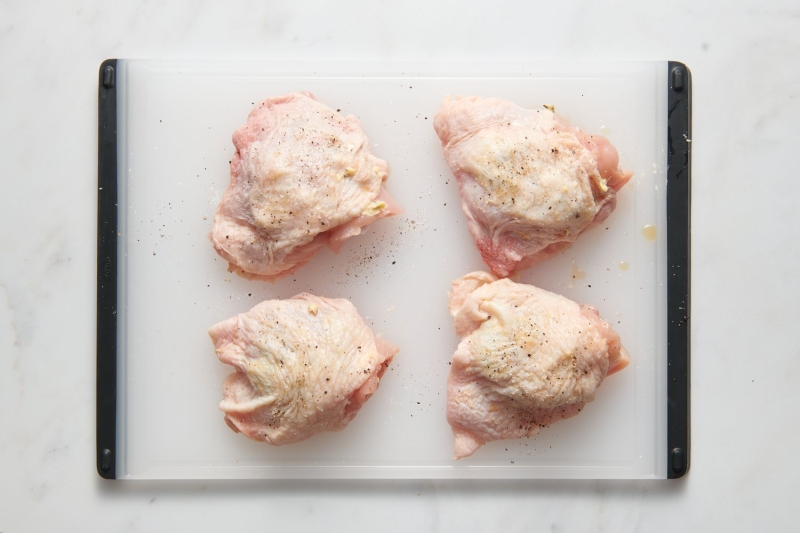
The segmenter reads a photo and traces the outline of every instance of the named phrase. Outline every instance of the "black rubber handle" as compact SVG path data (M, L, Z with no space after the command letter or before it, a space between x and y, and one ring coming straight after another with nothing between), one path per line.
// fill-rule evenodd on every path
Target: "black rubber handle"
M99 73L98 126L98 210L97 243L97 347L96 420L97 470L101 477L114 480L116 475L117 335L117 233L118 229L117 214L117 128L116 59L103 61Z
M690 461L690 286L691 212L691 98L692 82L690 70L683 63L669 61L668 66L668 134L667 171L667 297L668 301L667 326L668 345L667 392L667 478L680 478L688 472Z

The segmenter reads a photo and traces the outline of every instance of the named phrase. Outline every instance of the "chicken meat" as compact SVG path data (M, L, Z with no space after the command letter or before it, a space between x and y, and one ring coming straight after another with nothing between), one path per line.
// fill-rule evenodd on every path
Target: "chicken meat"
M449 305L457 333L462 339L452 359L447 388L447 419L454 433L456 459L467 457L487 442L531 436L541 428L577 414L591 401L604 378L626 367L630 360L617 335L593 307L576 303L564 297L533 286L498 278L486 272L473 272L452 283Z
M503 99L474 97L451 99L447 97L434 118L434 127L441 141L447 162L458 182L463 208L471 235L485 262L501 278L548 259L569 247L582 232L605 219L615 209L617 192L633 175L618 167L618 152L605 137L588 134L567 124L548 107L540 109L526 109Z
M350 302L344 299L329 299L304 293L289 299L264 301L247 312L217 324L208 330L220 361L234 367L236 371L226 379L220 407L230 428L254 440L280 445L302 441L319 432L342 430L356 415L363 405L377 389L384 372L398 349L394 344L374 336Z
M383 186L389 171L387 163L371 154L368 140L354 115L343 116L319 102L309 93L291 93L262 101L252 110L245 124L233 133L233 143L236 149L230 167L231 181L217 209L210 239L217 253L229 262L229 270L249 279L273 280L291 273L306 263L326 245L337 252L343 241L360 233L364 227L386 216L402 212Z

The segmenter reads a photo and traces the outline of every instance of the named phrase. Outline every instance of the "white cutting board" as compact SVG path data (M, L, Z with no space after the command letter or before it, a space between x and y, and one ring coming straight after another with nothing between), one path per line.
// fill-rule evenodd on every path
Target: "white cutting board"
M119 60L117 64L120 266L117 478L666 478L666 207L666 62L606 64L425 64L181 62ZM489 443L469 458L454 462L452 436L445 418L447 365L458 342L446 304L451 281L473 270L486 270L467 231L455 182L444 160L432 120L444 95L500 96L532 109L550 103L562 117L589 132L606 135L619 150L621 166L636 173L619 195L617 209L604 224L585 233L568 252L522 273L521 280L596 306L618 331L633 363L603 383L595 400L578 416L554 425L528 439ZM244 122L253 104L266 97L299 90L309 91L328 106L358 117L376 155L390 162L391 174L386 186L406 213L375 223L365 234L347 242L338 256L327 249L294 275L274 283L244 280L226 272L227 263L216 255L207 239L216 206L229 182L228 164L234 152L230 134ZM318 435L302 443L279 447L253 442L229 430L218 407L223 379L232 369L218 362L206 328L268 299L289 297L303 291L351 300L374 331L399 345L400 350L376 393L344 431ZM641 229L649 223L658 227L656 242L645 240Z

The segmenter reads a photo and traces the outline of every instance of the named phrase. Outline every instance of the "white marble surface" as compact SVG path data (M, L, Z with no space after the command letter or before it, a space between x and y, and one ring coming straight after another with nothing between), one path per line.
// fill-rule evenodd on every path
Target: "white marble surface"
M130 2L113 7L110 2L72 0L53 5L43 2L0 2L0 177L0 373L0 531L200 531L238 528L295 531L381 530L386 531L555 531L796 530L795 500L800 491L800 431L794 407L800 402L800 344L795 311L800 266L795 159L800 140L800 6L795 2L662 2L655 8L639 1L569 5L565 2L402 2L319 3L283 2ZM197 57L289 59L676 59L688 63L694 75L693 304L693 464L687 479L674 482L179 482L117 483L101 481L94 467L94 403L96 132L96 72L102 59L110 57Z

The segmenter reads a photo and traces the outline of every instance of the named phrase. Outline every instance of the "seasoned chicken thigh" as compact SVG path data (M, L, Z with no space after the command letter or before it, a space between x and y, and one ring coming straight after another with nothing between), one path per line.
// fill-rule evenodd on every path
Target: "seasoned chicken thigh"
M615 209L617 192L633 175L618 168L618 153L605 137L590 135L568 125L548 108L526 109L503 99L470 97L455 99L446 98L434 119L434 127L442 143L446 160L457 180L469 229L484 260L494 273L502 277L545 260L568 248L583 231L605 219Z
M394 344L374 336L348 300L323 298L304 293L289 299L264 301L247 312L223 321L208 330L221 362L231 365L237 370L224 381L224 398L219 405L230 428L252 439L278 445L302 441L319 432L342 430L356 415L362 406L377 389L383 373L398 350Z
M541 428L577 414L591 401L604 378L626 367L630 360L621 345L619 337L590 305L581 306L566 298L530 285L520 284L482 272L473 272L453 282L450 294L450 312L454 316L456 331L462 339L452 359L447 388L447 417L455 437L455 459L467 457L487 442L533 435Z
M344 240L359 234L364 227L386 216L402 212L382 186L388 175L388 164L371 154L368 141L355 116L343 116L319 102L309 93L293 93L261 101L251 112L246 123L232 135L236 151L231 162L231 182L217 210L210 238L215 249L230 265L229 270L247 278L271 281L288 274L305 264L326 245L337 251Z

